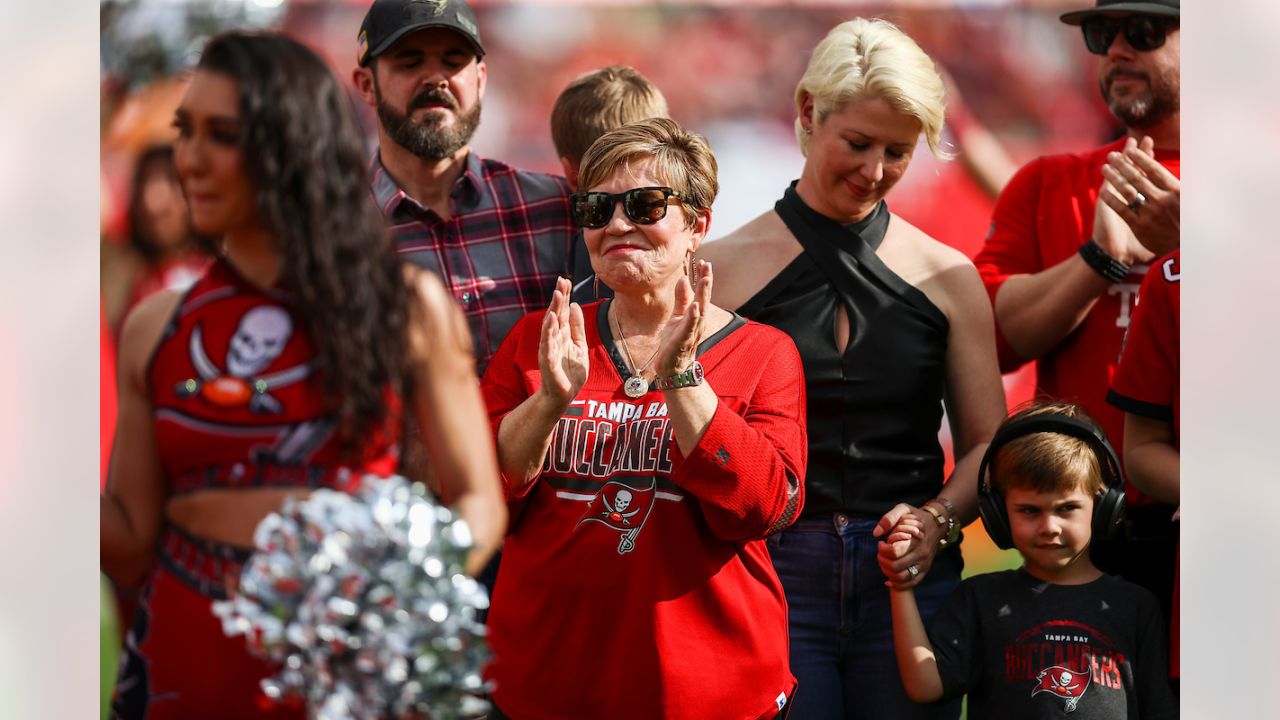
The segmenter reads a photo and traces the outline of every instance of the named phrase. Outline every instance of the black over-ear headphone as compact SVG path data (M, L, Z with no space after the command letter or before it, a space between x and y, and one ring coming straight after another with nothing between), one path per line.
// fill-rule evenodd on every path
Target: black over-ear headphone
M1057 433L1077 438L1087 443L1097 457L1104 487L1103 493L1095 498L1092 520L1092 534L1095 539L1108 539L1114 536L1123 519L1125 507L1124 482L1119 460L1113 448L1102 431L1092 424L1066 415L1046 413L1026 417L1009 423L995 434L980 463L978 480L979 513L989 536L999 548L1010 549L1014 547L1005 501L1002 493L992 485L988 468L1001 447L1018 438L1037 433Z

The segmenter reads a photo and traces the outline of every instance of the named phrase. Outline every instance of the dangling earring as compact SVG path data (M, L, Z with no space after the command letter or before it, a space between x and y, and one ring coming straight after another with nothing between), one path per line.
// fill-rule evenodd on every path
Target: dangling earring
M699 278L697 268L697 262L694 258L692 251L691 250L686 252L687 266L687 277L690 283L691 289L697 290L696 289Z
M594 275L593 286L594 293L596 301L600 299L600 281L598 275Z

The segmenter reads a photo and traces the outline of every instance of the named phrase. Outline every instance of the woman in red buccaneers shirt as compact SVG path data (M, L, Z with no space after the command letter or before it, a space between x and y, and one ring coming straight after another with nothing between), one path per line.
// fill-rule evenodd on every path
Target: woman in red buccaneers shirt
M600 137L583 158L579 187L571 202L595 271L617 296L585 307L569 302L570 283L562 278L547 312L527 315L516 325L489 366L483 384L513 518L489 616L498 717L529 719L775 718L784 709L796 685L788 667L785 599L762 538L789 525L801 509L806 452L803 379L797 350L785 334L711 305L712 268L691 258L708 231L717 184L715 159L705 141L666 119L652 119L620 128Z

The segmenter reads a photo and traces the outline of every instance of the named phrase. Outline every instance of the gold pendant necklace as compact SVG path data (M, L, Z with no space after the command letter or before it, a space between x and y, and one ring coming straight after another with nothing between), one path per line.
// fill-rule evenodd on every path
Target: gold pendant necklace
M620 319L611 312L610 316L616 325L622 349L631 368L636 368L624 382L623 389L626 396L634 399L644 396L649 390L649 383L642 375L655 358L660 348L656 348L644 366L637 368L627 346L625 335L622 329Z

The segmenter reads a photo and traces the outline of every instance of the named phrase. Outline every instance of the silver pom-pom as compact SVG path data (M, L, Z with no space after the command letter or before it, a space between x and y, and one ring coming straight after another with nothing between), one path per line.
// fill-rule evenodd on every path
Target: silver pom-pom
M488 607L488 593L462 569L473 539L466 523L433 500L424 487L398 476L385 479L368 476L356 496L321 488L302 501L286 500L280 512L267 516L255 530L256 552L245 565L234 598L213 604L227 635L244 635L251 653L280 664L281 672L261 682L265 695L281 702L301 697L312 716L321 720L426 717L436 720L474 717L487 711L481 670L489 658L484 625L477 621L477 612Z

